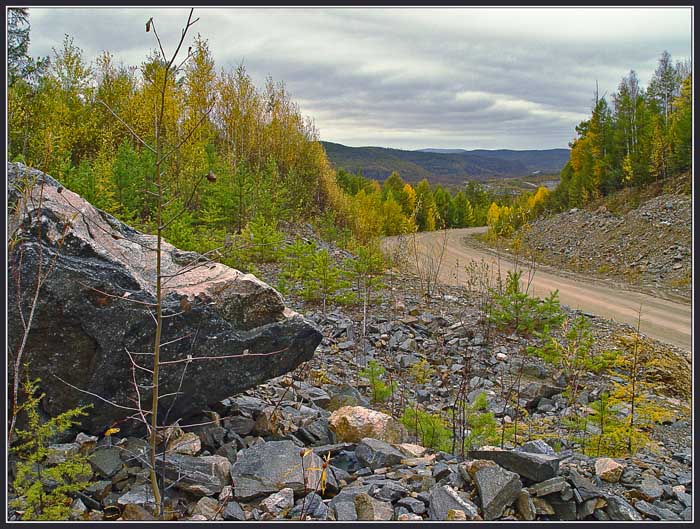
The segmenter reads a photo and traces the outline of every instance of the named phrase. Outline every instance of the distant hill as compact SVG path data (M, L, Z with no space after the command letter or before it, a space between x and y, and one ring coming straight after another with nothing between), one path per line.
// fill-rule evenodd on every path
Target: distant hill
M524 177L538 172L543 173L558 174L569 159L569 149L531 150L494 150L426 149L411 151L378 147L349 147L341 144L329 142L321 142L331 163L337 168L341 168L353 172L361 171L364 176L382 181L388 177L392 171L398 171L403 179L410 182L417 182L426 177L432 183L459 185L465 180L486 180L494 178L513 178Z

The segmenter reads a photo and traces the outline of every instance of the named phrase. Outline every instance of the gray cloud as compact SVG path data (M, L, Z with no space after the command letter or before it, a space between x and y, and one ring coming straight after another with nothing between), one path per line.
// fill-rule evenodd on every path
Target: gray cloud
M575 125L589 114L597 79L601 94L613 94L621 78L634 68L643 84L647 83L664 48L678 61L691 58L691 8L653 8L507 9L503 8L425 9L336 8L272 9L206 8L194 12L200 19L194 29L207 39L218 66L231 69L242 61L259 86L267 75L284 82L304 113L314 118L323 139L353 145L378 145L405 148L439 147L478 148L562 148L573 138ZM155 45L152 35L145 33L145 21L153 15L164 43L175 43L188 11L184 9L30 8L32 55L50 55L52 47L60 48L64 33L71 34L90 60L106 49L127 64L140 64Z

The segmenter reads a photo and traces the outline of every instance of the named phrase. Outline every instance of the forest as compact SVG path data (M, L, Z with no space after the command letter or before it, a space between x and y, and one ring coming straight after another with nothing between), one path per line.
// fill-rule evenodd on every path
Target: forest
M576 137L572 143L570 159L561 173L561 183L552 196L550 207L559 210L569 207L576 207L625 187L641 187L691 169L692 159L692 74L690 64L682 62L674 64L669 53L665 50L659 58L658 65L646 89L642 87L635 71L631 70L620 82L617 92L611 95L612 107L604 97L596 95L591 117L576 127Z
M475 181L455 191L424 180L412 187L395 172L383 183L331 167L312 120L302 115L282 82L267 78L264 87L255 86L243 63L232 69L217 69L207 41L198 35L164 96L163 143L174 152L162 169L167 207L163 214L174 219L165 234L170 242L185 249L206 252L235 237L266 238L259 230L276 231L282 223L309 219L330 239L349 249L366 244L381 236L449 228L485 225L489 209L502 207L500 219L509 218L514 208L522 219L534 214L533 206L547 194L545 188L518 198L514 207L512 197L493 195ZM153 116L165 65L156 49L139 66L118 64L108 51L90 63L72 36L66 35L62 47L43 59L28 58L29 21L27 12L15 11L8 28L16 41L9 54L8 125L8 158L45 171L98 207L146 232L154 232L153 153L143 145L154 140ZM239 256L229 256L227 263L245 267ZM204 174L208 185L198 185Z

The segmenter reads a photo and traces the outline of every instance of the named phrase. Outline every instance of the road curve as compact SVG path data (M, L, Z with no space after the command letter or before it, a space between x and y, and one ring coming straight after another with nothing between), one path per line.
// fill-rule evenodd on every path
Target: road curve
M561 303L577 309L631 325L636 327L640 305L642 309L641 318L641 332L652 338L674 345L686 351L691 352L691 336L692 320L690 304L667 300L631 290L618 289L586 277L569 273L563 276L538 267L531 286L533 294L543 297L553 290L558 289ZM499 259L488 251L468 245L469 235L485 231L485 228L450 229L445 232L425 232L415 235L419 254L438 252L443 245L443 237L447 237L439 280L446 284L464 284L466 277L465 265L471 260L484 261L495 266ZM502 254L500 258L500 269L503 276L514 267ZM389 249L398 238L386 238L385 244Z

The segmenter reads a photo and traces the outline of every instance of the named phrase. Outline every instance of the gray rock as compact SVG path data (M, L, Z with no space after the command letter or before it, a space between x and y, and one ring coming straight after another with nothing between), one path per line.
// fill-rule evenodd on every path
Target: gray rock
M424 502L416 498L408 496L400 499L395 503L399 506L403 506L411 512L417 514L421 514L426 512L426 507Z
M245 436L251 433L255 425L255 420L251 419L253 418L238 415L226 419L224 422L225 426L228 430L232 431L239 435Z
M91 497L100 500L104 499L111 491L112 487L112 482L107 480L103 480L101 481L93 482L84 489L84 492Z
M639 488L639 493L643 499L649 502L653 502L663 496L663 490L662 483L657 478L650 476L644 476Z
M554 402L550 399L543 397L539 401L536 407L537 411L544 413L551 412L556 409Z
M361 485L357 486L351 486L343 488L338 495L337 495L330 501L329 506L334 513L337 521L354 521L358 519L354 501L355 497L359 494L363 493L367 493L372 485Z
M215 454L225 457L232 463L235 463L238 449L237 447L237 443L232 441L224 444L220 448L216 450Z
M476 459L486 459L496 462L499 466L516 473L534 482L540 482L554 477L558 471L560 459L555 456L543 454L537 454L508 450L478 450L469 452L469 457Z
M214 452L224 445L227 433L224 427L213 425L206 425L198 430L198 434L201 442L204 449Z
M432 395L430 391L423 389L419 389L416 393L416 398L417 402L422 403L426 402L430 400Z
M355 508L357 515L357 520L380 521L387 521L393 519L393 508L391 503L377 500L365 493L360 493L354 497Z
M545 481L531 485L528 489L531 494L535 496L544 496L558 492L561 492L568 484L564 477L558 476Z
M155 499L150 485L142 485L133 488L126 493L118 497L117 504L123 506L128 504L132 504L141 506L150 505L155 505Z
M598 504L598 498L593 498L580 502L577 508L576 519L579 520L584 520L593 515L595 511Z
M33 352L29 376L41 378L41 389L52 397L41 404L50 416L86 403L95 405L81 421L80 430L95 434L104 432L110 425L134 413L129 409L120 408L71 387L60 380L122 406L133 407L132 366L125 349L139 354L152 351L155 328L152 320L144 311L144 305L155 302L155 237L141 233L96 208L49 176L34 170L26 170L37 179L32 192L34 199L24 207L13 208L8 223L20 242L8 254L8 269L21 275L24 284L32 284L40 255L45 263L56 262L49 280L45 283L35 311L35 321L42 323L32 329L27 347ZM161 395L172 394L159 402L164 410L172 404L171 417L187 417L226 397L255 386L268 379L285 374L311 358L323 336L314 324L285 307L280 293L254 277L212 261L176 276L186 265L206 260L199 254L182 251L164 241L161 273L170 277L163 298L163 313L170 316L163 330L162 342L170 342L161 360L173 361L215 355L223 359L196 362L191 366L177 396L184 363L161 364L159 383ZM22 199L12 184L24 175L26 168L20 164L7 163L8 199L10 206ZM8 342L17 343L22 326L16 303L8 304ZM143 403L150 402L149 373L136 370ZM43 238L41 255L37 238L36 219L41 219ZM122 433L139 426L137 421L121 422ZM41 214L37 214L40 181L44 183ZM9 281L8 299L16 299L15 281ZM191 332L193 339L173 340Z
M540 439L529 441L520 446L516 448L516 451L539 454L551 455L555 455L556 453L552 447L544 441Z
M377 499L384 501L393 502L409 494L409 490L400 483L396 481L388 481L378 486L375 483L368 493Z
M692 507L687 507L682 511L681 516L680 514L682 520L687 521L691 521L692 519L693 512L692 511Z
M49 446L48 449L47 464L50 466L56 465L64 462L80 452L80 445L74 442L73 443L59 444L54 444Z
M531 521L535 520L536 516L536 511L534 503L530 494L527 489L522 489L519 494L516 504L516 508L518 512L525 521Z
M358 390L350 386L344 386L337 388L329 388L329 394L331 395L331 399L329 403L326 407L327 410L334 411L345 406L359 406L367 408L371 407L369 403Z
M436 481L438 481L450 475L452 472L451 468L443 462L438 462L433 466L432 474Z
M102 477L107 478L114 476L123 466L119 448L104 448L95 450L88 459L94 471Z
M222 514L224 520L229 521L246 521L245 514L239 503L231 500L226 505L224 509Z
M321 496L313 492L311 492L297 501L294 507L288 514L288 518L295 520L300 520L303 514L304 520L309 516L315 519L319 519L323 520L327 519L330 509L322 500Z
M119 448L120 452L120 456L127 465L139 464L145 466L149 465L149 444L145 439L134 437L128 437L125 443L121 444Z
M331 400L330 395L322 389L303 382L297 381L293 383L296 392L305 402L312 403L321 408L327 407Z
M690 494L682 492L676 492L675 495L678 500L682 503L684 507L691 507L692 505L692 497Z
M605 511L612 521L637 521L642 520L642 518L638 511L625 500L621 497L613 495L606 496L607 506Z
M635 503L634 508L652 520L672 520L677 521L682 519L681 517L668 509L658 507L643 500L640 500Z
M511 505L517 498L522 488L522 484L518 474L509 471L497 466L491 466L479 469L474 476L474 481L478 489L481 501L483 517L486 520L494 520L500 517L506 507Z
M576 502L572 500L564 500L556 495L549 496L549 503L553 508L558 519L566 521L573 521L577 519L577 511Z
M192 510L192 516L200 515L206 520L222 520L223 518L220 508L219 502L216 499L204 496L195 504Z
M226 458L218 455L210 456L193 456L181 454L170 454L165 456L164 475L168 484L173 483L173 487L198 496L211 496L220 492L227 485L231 483L230 472L231 462Z
M447 520L449 510L463 510L468 520L475 520L478 516L478 509L476 505L470 501L465 493L458 492L448 485L435 486L430 492L429 497L429 504L428 511L429 519L437 521Z
M355 453L357 458L361 465L366 466L373 470L384 467L389 467L399 463L406 457L399 451L386 442L370 438L364 438L357 446Z
M276 516L282 512L291 509L294 505L294 491L290 488L284 488L278 492L269 496L260 502L258 507L262 512L266 512Z
M541 398L546 398L548 399L564 391L565 387L553 386L536 382L531 382L521 389L520 398L526 400L526 407L531 408L536 407Z
M583 501L595 498L601 497L603 494L593 482L583 476L575 470L571 470L569 474L569 478Z
M290 441L284 440L259 443L238 453L236 461L231 467L230 471L234 486L234 498L243 501L269 495L287 487L293 489L296 494L300 494L306 489L313 489L320 480L322 461L312 450L303 459L303 471L301 453L305 451ZM337 490L337 483L332 473L328 473L326 488L330 490Z

